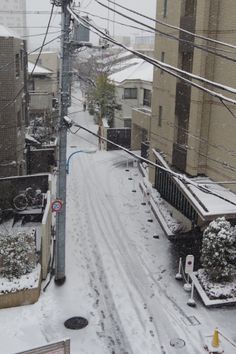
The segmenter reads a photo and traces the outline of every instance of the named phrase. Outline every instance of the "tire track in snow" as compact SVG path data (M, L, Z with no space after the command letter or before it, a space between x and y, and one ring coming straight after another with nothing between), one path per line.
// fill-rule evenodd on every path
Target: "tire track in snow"
M88 230L84 239L83 248L83 252L86 253L87 269L90 273L90 285L94 292L94 296L96 300L94 305L95 309L101 308L100 313L100 321L101 331L98 335L106 339L108 347L111 351L112 354L119 353L126 354L130 353L129 348L128 341L125 337L120 329L120 323L117 315L115 306L112 300L112 296L108 287L102 260L100 253L96 244L96 240L91 238L91 235L95 234L100 225L96 225L96 230L93 224L89 222L87 226ZM86 206L84 206L84 216L89 221L89 214L86 212L87 208L91 208L91 200L86 197ZM83 161L80 166L81 170L85 173L83 163ZM88 196L87 192L86 196Z
M93 206L99 203L102 199L100 194L99 200L97 194L90 198L90 208L93 207L93 213L96 219L96 223L98 223L102 233L106 246L109 250L110 254L113 254L113 259L116 264L116 268L120 270L120 275L122 275L124 288L127 288L127 284L129 284L129 278L125 277L124 271L120 264L116 260L116 256L114 253L112 245L108 241L107 243L107 238L105 238L106 231L110 228L109 235L117 234L117 228L112 221L112 217L115 215L109 213L107 207L106 212L108 212L109 219L109 223L107 223L107 219L103 217L103 214L99 215L97 213L96 206ZM133 299L133 295L131 290L127 289L131 300L132 305L134 306L137 313L137 316L143 329L145 327L139 309L135 306L135 302ZM137 291L140 295L140 293L136 283L139 277L141 272L137 272L136 277L136 282L134 280L132 285L135 285ZM162 343L154 350L160 349L165 354ZM92 176L89 171L89 169L86 169L86 173L89 174L89 178L87 180L91 181ZM119 251L119 255L126 253L124 249L120 252L120 247L116 247ZM152 338L154 334L152 328L149 332ZM100 204L104 205L108 202L105 200ZM146 315L146 316L149 321L152 316ZM132 272L129 268L129 273L133 274ZM94 204L94 197L97 203ZM157 330L154 329L157 335L158 334ZM95 184L98 182L93 179ZM125 264L126 261L122 255ZM135 269L136 265L135 263L133 269ZM101 216L103 220L101 224ZM144 305L146 301L142 301ZM151 324L148 325L152 327ZM161 338L159 342L161 343ZM126 235L128 235L124 232ZM111 227L112 224L112 229Z
M98 202L99 200L106 210L106 212L109 220L108 224L106 218L104 219L102 213L103 222L107 231L110 227L110 235L115 234L116 236L121 234L119 228L121 228L122 232L122 238L120 237L118 242L114 239L117 248L120 252L120 255L123 257L126 270L129 275L126 280L123 281L129 285L129 279L131 278L138 292L143 299L143 301L148 303L147 310L149 309L150 314L149 318L152 318L155 328L156 334L162 332L159 325L155 319L159 317L160 313L160 309L158 311L157 316L153 316L153 312L150 311L156 303L155 298L150 301L151 295L150 293L148 297L150 299L143 298L144 289L143 284L140 284L139 278L142 273L144 273L142 278L144 279L149 277L158 287L163 295L164 291L153 277L150 271L144 263L145 262L141 262L143 267L144 267L145 271L140 266L140 259L136 259L134 263L134 253L130 254L129 249L123 243L123 239L128 239L128 235L125 229L122 224L121 220L119 220L119 226L117 229L117 220L113 223L114 213L117 219L120 211L114 209L114 203L112 206L113 213L110 213L110 208L107 207L108 201L104 196L106 191L104 189L103 185L97 181L98 177L97 175L95 183L98 182L100 189L98 190L99 198L97 194L95 196ZM167 314L170 318L175 319L175 328L172 329L173 333L170 338L173 338L177 336L176 327L182 327L184 323L178 323L171 313L169 316L169 314L161 310L164 319ZM152 288L149 280L144 288ZM168 322L162 326L168 329L169 325L169 320ZM189 351L187 352L183 349L181 353L189 353ZM181 328L177 328L179 332L183 332ZM95 177L90 174L90 180ZM195 350L191 352L199 352L198 349ZM110 242L110 237L109 240L106 240L107 244ZM189 337L188 335L185 330L185 336ZM110 251L114 254L111 246ZM159 337L165 335L163 332ZM118 263L117 265L119 268L120 266ZM160 347L164 347L161 344ZM88 168L87 172L90 170ZM129 262L126 260L129 259Z

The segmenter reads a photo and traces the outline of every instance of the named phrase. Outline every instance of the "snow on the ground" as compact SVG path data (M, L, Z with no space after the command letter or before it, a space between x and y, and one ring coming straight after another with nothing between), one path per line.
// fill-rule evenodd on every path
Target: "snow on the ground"
M6 278L2 277L0 277L0 302L1 300L1 293L5 294L9 292L14 292L27 289L32 289L38 287L40 277L41 267L39 263L34 269L33 271L24 275L23 275L19 278L14 277L14 278L10 280Z
M148 206L141 205L142 197L138 184L142 177L136 167L132 167L130 155L129 160L130 171L126 172L127 155L121 151L98 151L94 154L78 153L71 158L67 187L66 264L66 283L59 288L52 281L37 303L32 305L0 310L0 333L1 353L10 354L66 338L71 338L71 354L140 354L179 353L183 354L204 353L202 342L206 335L212 335L216 326L230 339L235 341L236 308L213 309L207 310L196 296L197 308L191 308L186 305L190 295L183 290L183 283L175 281L174 277L178 267L178 260L174 258L173 246L165 237L160 226L154 218ZM77 149L86 149L97 148L97 139L90 134L80 130L75 134L69 134L68 139L68 156ZM66 329L63 322L73 316L81 316L88 319L90 325L79 331ZM81 112L74 120L96 132L97 128L87 112ZM181 348L171 346L171 340L182 339L186 345ZM223 342L225 346L225 353L230 354L235 352L233 347ZM154 235L160 238L154 239Z

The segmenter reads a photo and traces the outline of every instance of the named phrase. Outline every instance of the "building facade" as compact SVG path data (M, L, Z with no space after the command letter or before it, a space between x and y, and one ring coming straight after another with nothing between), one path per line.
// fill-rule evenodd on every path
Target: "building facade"
M182 80L176 78L157 68L154 72L152 112L151 127L151 148L163 153L168 164L174 168L191 176L205 175L217 182L224 180L230 181L235 180L236 164L236 153L235 144L236 122L235 118L236 106L227 102L227 107L218 99L193 87ZM219 44L208 42L183 32L173 31L182 41L172 40L157 33L155 43L155 57L159 60L184 70L225 85L236 87L236 67L234 62L215 55L214 53L224 53L227 57L233 57L227 49ZM210 38L236 45L235 28L236 2L232 0L227 1L213 0L206 1L186 0L179 0L173 1L164 0L157 2L157 13L156 18L161 21ZM150 168L150 179L155 185L156 168ZM229 97L234 98L232 94L220 91L209 85L204 87L224 94ZM201 45L213 52L209 53L193 46L192 44ZM229 189L236 190L236 185L232 184ZM172 31L168 28L165 28L165 32ZM155 162L157 157L153 155L153 159Z
M0 26L0 105L0 175L1 177L24 174L26 170L24 154L25 132L25 124L27 121L27 84L26 79L27 61L27 57L25 41L19 38L17 38L7 29L2 26Z
M22 38L27 35L26 20L26 0L2 0L0 3L0 24L12 29L16 34Z
M174 215L186 225L188 229L193 228L197 225L204 228L210 220L222 215L235 220L235 212L234 205L236 186L235 182L236 162L235 136L236 130L236 106L232 103L225 103L221 100L198 88L192 86L192 82L201 85L205 88L235 99L235 95L210 84L199 82L184 73L180 73L178 78L171 75L160 68L154 68L152 109L150 129L150 140L149 159L163 167L149 166L149 179ZM155 45L155 58L160 61L182 70L226 86L236 87L236 68L232 48L226 47L218 42L223 42L236 46L235 30L236 3L232 0L227 1L213 0L206 1L188 0L162 0L157 2L156 19L173 27L167 27L156 23L156 29L176 37L175 39L156 32ZM219 41L211 42L203 38L197 38L195 34ZM173 171L181 173L179 178L173 177ZM183 175L188 176L189 180L183 180ZM184 32L178 29L178 27L189 32ZM188 83L182 79L189 79Z

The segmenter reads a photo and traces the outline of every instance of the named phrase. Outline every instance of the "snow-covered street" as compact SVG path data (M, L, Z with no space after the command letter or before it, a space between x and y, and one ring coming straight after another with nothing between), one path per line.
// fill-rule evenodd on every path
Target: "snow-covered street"
M37 303L32 305L0 310L0 354L10 354L65 338L71 338L71 354L134 354L179 353L183 354L204 353L203 342L206 335L212 335L216 326L232 340L236 341L236 307L216 309L205 309L195 293L197 308L190 308L187 304L190 295L183 290L183 283L175 280L177 264L172 251L173 246L167 239L147 205L142 205L142 194L138 184L142 177L137 167L133 167L132 158L121 151L97 151L91 154L79 153L73 156L70 162L70 171L67 181L66 283L59 288L52 281ZM87 132L80 130L75 134L68 134L68 156L78 150L91 150L99 148L97 139ZM89 322L87 327L78 331L64 328L64 321L73 316L84 316ZM71 115L75 121L97 133L97 128L88 112ZM236 353L236 348L225 342L225 354ZM71 112L82 109L78 101L73 106ZM129 158L129 171L125 170ZM71 131L77 131L72 126Z

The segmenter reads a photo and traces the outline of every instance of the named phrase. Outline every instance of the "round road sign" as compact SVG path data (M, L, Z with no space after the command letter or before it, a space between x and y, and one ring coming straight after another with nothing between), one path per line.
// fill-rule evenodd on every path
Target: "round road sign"
M61 211L63 203L62 200L56 199L58 200L54 200L51 205L52 211L57 212Z

